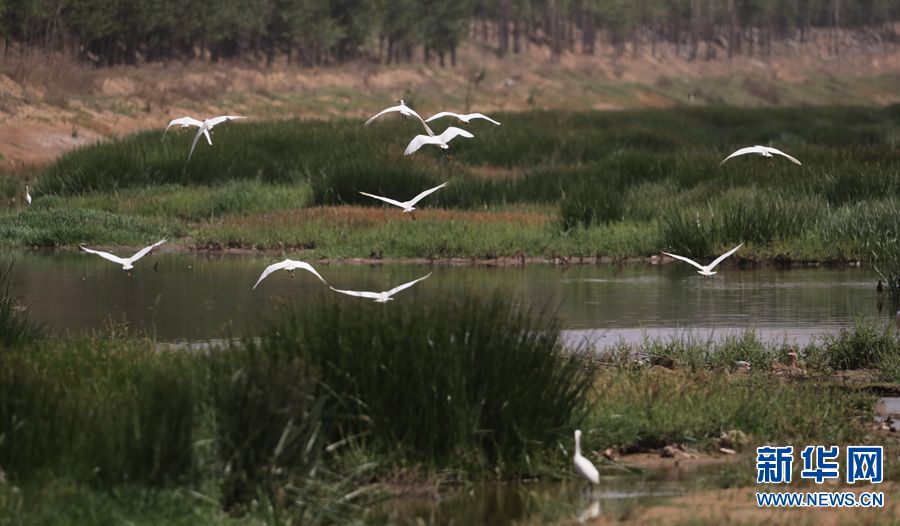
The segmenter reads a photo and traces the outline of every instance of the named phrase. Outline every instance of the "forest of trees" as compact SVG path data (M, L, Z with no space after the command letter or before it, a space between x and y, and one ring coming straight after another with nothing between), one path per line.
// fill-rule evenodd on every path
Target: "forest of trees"
M551 49L553 57L568 53L595 54L602 45L617 53L655 53L658 43L671 43L690 60L738 55L767 55L773 41L792 39L803 42L812 29L839 30L864 30L868 38L897 40L893 25L900 17L900 0L0 0L0 34L5 40L4 54L35 50L72 55L100 66L177 59L216 60L246 57L271 63L278 58L300 65L328 64L359 58L387 63L405 61L436 61L443 65L454 65L457 46L468 39L488 46L501 56L539 46ZM829 44L831 53L840 53L837 36Z

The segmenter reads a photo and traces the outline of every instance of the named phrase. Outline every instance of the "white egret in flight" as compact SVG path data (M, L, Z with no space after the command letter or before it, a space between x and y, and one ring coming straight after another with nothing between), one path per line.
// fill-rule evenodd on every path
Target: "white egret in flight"
M387 108L376 114L365 122L364 126L367 126L376 119L386 114L390 113L397 112L406 117L414 117L421 122L429 136L433 136L435 134L432 130L426 123L419 114L406 105L404 99L397 100L398 105Z
M416 218L414 212L415 208L414 205L428 195L446 186L446 182L440 185L422 192L408 201L400 202L389 198L363 192L359 192L360 194L380 200L403 209L403 212L410 214L414 221Z
M492 119L481 113L460 114L447 111L442 111L432 116L425 120L425 123L445 117L454 117L464 123L469 124L472 119L481 119L486 120L496 125L502 125L497 121Z
M123 270L129 270L133 268L133 264L155 248L166 242L166 239L162 239L156 243L140 250L129 258L122 258L114 255L107 252L90 249L79 244L80 249L86 252L97 255L109 261L122 265Z
M749 154L758 154L771 160L774 154L784 156L792 162L801 166L801 162L797 159L777 149L770 147L756 145L756 146L742 148L736 151L724 159L720 164L721 165L733 157Z
M182 129L192 126L199 127L203 124L203 122L186 115L185 117L174 119L170 121L164 132L163 136L161 140L166 136L167 132L171 127L176 125L180 125Z
M306 270L319 278L321 282L327 285L327 283L317 271L309 264L305 262L288 259L283 260L283 261L270 265L263 271L255 285L251 288L255 289L269 274L279 270L288 270L293 279L295 269L301 269Z
M172 120L169 124L164 132L163 138L170 127L177 125L181 125L182 129L191 126L196 126L198 130L193 140L191 148L189 153L188 160L189 161L200 137L204 135L209 145L212 145L210 131L217 125L227 121L247 118L243 116L224 115L199 121L190 117L185 117Z
M580 441L582 432L576 429L574 433L575 441L575 450L573 460L576 470L580 474L592 484L599 484L599 473L595 466L586 458L581 453Z
M392 296L401 291L406 289L423 280L428 278L432 274L430 271L427 275L410 282L398 286L387 291L381 292L356 291L346 290L342 290L331 287L330 288L336 292L352 296L372 299L376 302L381 303L385 303L393 300Z
M445 150L449 148L449 142L458 136L469 138L475 137L469 132L459 128L450 126L439 135L417 135L409 144L403 155L410 155L420 149L423 145L430 144L439 146Z
M708 265L704 266L689 258L665 252L662 253L673 258L689 263L698 269L699 274L709 277L717 273L712 269L739 249L744 244L742 243L719 257Z

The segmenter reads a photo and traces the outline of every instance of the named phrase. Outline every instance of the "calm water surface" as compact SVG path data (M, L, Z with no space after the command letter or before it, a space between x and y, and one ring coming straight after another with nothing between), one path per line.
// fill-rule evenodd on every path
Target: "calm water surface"
M381 291L434 271L433 277L398 295L396 301L431 302L469 290L485 293L500 287L539 307L546 307L562 317L569 340L590 339L597 342L638 341L644 336L695 335L721 335L751 327L765 337L804 340L815 334L839 329L857 318L892 318L888 304L879 312L875 289L876 274L868 269L740 270L727 268L711 279L702 278L686 265L645 266L574 266L566 268L547 265L500 268L389 264L385 265L319 265L319 272L336 288ZM312 308L329 290L312 276L299 270L293 280L286 272L276 272L251 291L261 271L278 257L180 254L152 254L139 262L131 277L119 267L94 256L70 252L57 253L25 251L6 254L15 261L14 290L38 321L45 322L57 333L77 332L104 326L111 321L147 331L161 341L199 340L252 334L257 322L281 301L292 301ZM391 303L371 307L391 308ZM346 297L347 302L366 300Z

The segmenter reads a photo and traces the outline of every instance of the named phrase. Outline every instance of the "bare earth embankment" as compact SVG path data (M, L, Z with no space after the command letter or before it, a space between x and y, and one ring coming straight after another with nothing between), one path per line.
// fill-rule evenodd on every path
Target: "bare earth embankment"
M646 53L636 59L629 53L617 58L604 46L595 57L568 54L554 61L544 49L534 48L522 55L499 60L490 49L469 46L461 50L456 68L443 68L416 63L386 66L364 61L337 67L305 68L280 64L268 69L256 63L174 63L98 69L63 58L21 57L14 52L0 62L0 153L7 168L45 163L73 148L107 138L155 128L161 129L171 117L237 112L258 119L363 117L401 97L423 111L476 109L482 111L520 111L543 108L596 109L624 109L713 104L760 106L839 104L882 105L900 101L900 46L888 43L866 44L847 34L839 55L828 54L824 34L803 44L792 42L775 44L771 57L735 57L729 60L721 50L713 60L689 60L670 46L659 45L654 56Z

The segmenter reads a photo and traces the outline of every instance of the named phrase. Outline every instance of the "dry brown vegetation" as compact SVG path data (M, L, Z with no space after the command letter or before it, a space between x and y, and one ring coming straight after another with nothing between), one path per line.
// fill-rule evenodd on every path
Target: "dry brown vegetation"
M364 117L401 96L425 112L441 110L520 111L538 108L617 109L697 104L770 105L807 104L885 104L900 101L897 85L900 68L900 46L888 43L874 45L857 41L848 33L839 56L827 52L827 36L813 34L804 45L788 42L768 59L742 56L692 61L676 55L676 50L661 44L654 56L616 55L611 48L598 49L597 56L567 55L553 60L548 50L534 47L527 53L500 59L487 47L470 44L460 50L457 68L443 68L415 63L386 66L365 61L334 67L302 68L279 63L268 69L259 63L231 62L216 64L174 62L133 67L94 68L67 58L11 54L0 61L0 151L7 167L46 163L67 150L105 138L163 126L172 117L223 112L247 114L255 119Z

